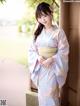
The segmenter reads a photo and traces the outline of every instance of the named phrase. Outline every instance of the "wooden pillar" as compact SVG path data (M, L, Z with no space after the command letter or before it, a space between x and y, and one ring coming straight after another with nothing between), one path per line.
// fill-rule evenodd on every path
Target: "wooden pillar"
M79 53L80 55L79 49L80 51L80 45L79 47L80 43L80 3L63 3L63 0L61 0L60 11L60 25L64 30L66 34L69 41L70 48L69 61L69 70L67 82L65 86L64 87L62 97L62 104L66 106L80 106L80 67L79 65L80 61L80 57Z
M79 13L79 23L78 21L79 25L78 23L79 31L79 38L78 36L79 42L79 66L78 71L79 69L78 78L78 88L77 92L78 90L77 101L77 106L80 106L80 5L79 7L79 11L78 9Z
M60 0L60 11L59 24L64 30L67 36L69 36L69 22L70 24L69 19L69 14L70 16L69 11L69 5L71 4L67 3L63 3L63 0Z
M78 3L71 3L70 6L70 35L69 39L70 43L70 53L71 51L70 56L70 62L69 66L70 66L69 78L68 82L69 88L69 98L68 96L69 100L68 98L70 105L75 106L77 106L78 102L77 98L78 100L78 97L79 93L78 95L79 91L78 90L79 83L78 83L80 75L79 74L79 20L80 16L79 18L79 12L80 4Z
M61 26L64 30L68 39L69 39L69 32L70 34L69 29L69 3L65 3L67 4L63 3L63 0L61 0L60 3L60 15L59 22L60 28ZM68 86L67 81L62 90L61 98L61 102L62 106L68 106Z

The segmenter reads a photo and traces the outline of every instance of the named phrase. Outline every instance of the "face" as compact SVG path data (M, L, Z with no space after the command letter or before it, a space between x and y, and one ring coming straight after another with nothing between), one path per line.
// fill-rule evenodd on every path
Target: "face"
M38 22L42 24L46 27L46 26L50 26L52 23L52 16L49 14L47 15L43 13L42 14L39 18L38 16L38 20L37 18Z

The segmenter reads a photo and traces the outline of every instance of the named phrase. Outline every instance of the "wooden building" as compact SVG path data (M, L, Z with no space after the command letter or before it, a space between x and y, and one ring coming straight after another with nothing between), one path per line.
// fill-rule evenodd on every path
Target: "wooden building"
M69 41L70 47L69 62L69 70L67 82L64 87L63 89L62 98L62 106L80 106L80 2L63 2L63 0L60 0L60 25L64 30L66 34Z

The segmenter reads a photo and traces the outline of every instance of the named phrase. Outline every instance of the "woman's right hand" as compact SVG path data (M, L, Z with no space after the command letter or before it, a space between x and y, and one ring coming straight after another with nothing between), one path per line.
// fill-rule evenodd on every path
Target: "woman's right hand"
M55 62L53 58L51 57L49 58L44 61L43 62L43 66L47 68L48 68Z
M38 57L38 62L41 64L43 64L43 61L47 60L45 59L41 56Z
M43 66L47 68L48 68L53 64L51 63L55 62L53 58L52 57L47 59L46 59L41 56L38 57L38 62Z

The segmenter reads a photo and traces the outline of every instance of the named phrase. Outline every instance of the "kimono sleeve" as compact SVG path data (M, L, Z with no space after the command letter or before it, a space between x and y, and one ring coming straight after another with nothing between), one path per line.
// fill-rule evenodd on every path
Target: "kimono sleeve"
M33 70L38 71L39 66L38 63L38 56L37 47L34 41L33 41L30 46L28 50L28 64L30 73L33 73L35 71ZM36 69L35 70L35 68L36 68Z
M55 73L57 81L59 85L59 88L61 88L64 84L66 80L68 69L68 59L69 49L69 45L64 31L62 30L64 29L60 29L58 35L58 50L57 54L53 56L53 58L55 61Z

